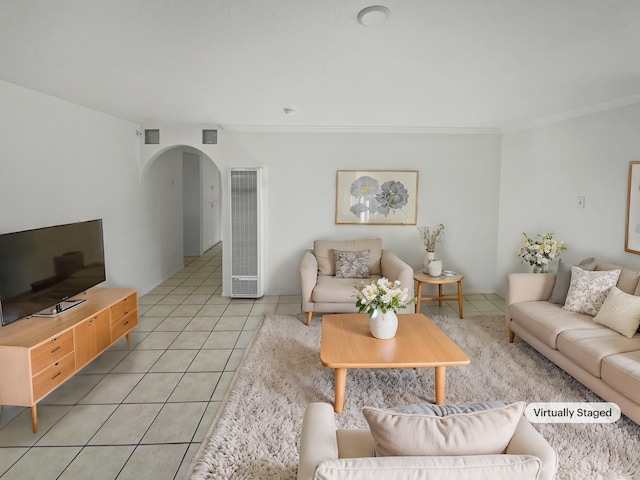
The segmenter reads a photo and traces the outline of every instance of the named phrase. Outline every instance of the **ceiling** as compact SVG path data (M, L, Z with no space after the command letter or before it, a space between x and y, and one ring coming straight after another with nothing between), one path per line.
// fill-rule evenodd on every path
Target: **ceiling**
M211 124L223 127L278 128L454 128L477 129L513 128L575 113L640 102L640 0L124 0L0 0L0 79L142 124ZM358 11L372 4L383 4L391 13L385 24L369 28L357 23ZM284 107L295 108L298 113L285 115Z

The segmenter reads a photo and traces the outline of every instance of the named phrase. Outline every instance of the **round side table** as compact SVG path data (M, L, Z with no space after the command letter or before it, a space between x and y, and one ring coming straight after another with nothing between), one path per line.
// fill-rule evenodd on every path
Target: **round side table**
M414 279L417 283L416 313L420 313L420 306L422 301L433 301L437 300L442 307L442 301L453 300L458 300L460 318L463 319L463 304L462 281L464 277L463 275L458 273L449 276L441 275L436 277L420 272L414 272ZM422 284L429 284L438 285L438 297L422 297ZM443 285L457 283L458 291L457 297L451 296L443 296Z

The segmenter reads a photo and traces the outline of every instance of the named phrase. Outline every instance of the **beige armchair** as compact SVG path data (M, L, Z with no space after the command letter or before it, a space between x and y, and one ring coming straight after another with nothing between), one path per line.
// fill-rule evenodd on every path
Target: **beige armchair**
M297 480L368 480L372 478L387 478L397 480L447 479L466 480L489 479L493 480L510 479L553 480L557 469L557 453L524 416L520 418L504 452L497 454L461 454L422 456L376 456L374 437L369 429L337 429L335 419L335 414L331 405L326 403L310 403L307 407L303 420L299 446L299 460ZM451 437L449 446L454 449L459 447ZM481 428L482 420L473 423ZM457 441L466 440L462 435Z
M305 252L300 267L302 295L302 311L307 313L307 324L310 325L313 313L342 313L357 312L355 283L363 282L368 283L381 277L385 277L392 281L399 280L402 286L408 288L410 297L414 297L414 290L413 269L393 253L382 249L382 242L380 238L372 239L335 241L329 240L315 240L313 249ZM335 252L360 252L369 250L368 267L368 278L345 278L336 276ZM413 313L414 308L410 306L398 313Z

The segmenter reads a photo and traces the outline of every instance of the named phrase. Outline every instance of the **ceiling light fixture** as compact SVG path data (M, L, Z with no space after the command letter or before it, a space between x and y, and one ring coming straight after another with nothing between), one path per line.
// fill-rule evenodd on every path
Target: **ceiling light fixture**
M390 10L383 6L370 6L360 11L357 17L359 23L365 26L377 26L381 25L386 22L390 14Z

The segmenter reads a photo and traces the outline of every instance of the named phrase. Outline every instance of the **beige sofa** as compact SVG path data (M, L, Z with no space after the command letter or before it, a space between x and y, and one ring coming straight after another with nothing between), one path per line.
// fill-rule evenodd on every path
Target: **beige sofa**
M548 301L554 292L556 281L556 274L515 273L508 276L506 322L509 329L511 343L518 336L606 401L616 403L624 414L635 422L640 424L640 334L631 329L630 338L598 322L598 316L566 310L561 304ZM635 296L640 295L640 272L594 259L587 259L580 264L594 263L596 273L620 269L616 287L638 308Z
M504 452L499 454L442 455L426 456L375 456L375 441L369 429L336 429L335 415L331 405L324 403L313 403L308 406L303 420L297 480L369 480L373 478L381 478L397 480L453 480L476 480L525 479L550 480L554 478L557 467L557 457L555 451L523 416L516 417L512 425L515 429ZM447 438L446 442L455 443L453 439Z
M357 312L355 283L363 282L368 283L381 277L385 277L392 281L400 280L403 288L408 288L410 297L414 297L414 290L413 269L393 253L382 249L382 242L381 238L357 240L315 240L313 249L305 252L300 265L302 300L302 311L307 313L307 324L310 324L312 317L314 313L342 313ZM336 277L335 251L344 252L359 252L368 251L368 276L364 278L344 277ZM413 313L414 307L408 307L398 313Z

